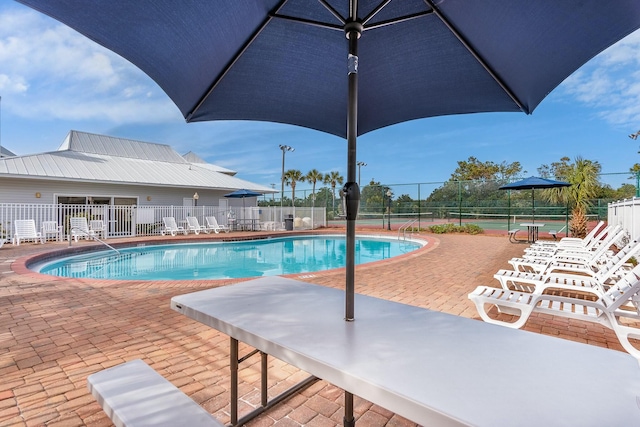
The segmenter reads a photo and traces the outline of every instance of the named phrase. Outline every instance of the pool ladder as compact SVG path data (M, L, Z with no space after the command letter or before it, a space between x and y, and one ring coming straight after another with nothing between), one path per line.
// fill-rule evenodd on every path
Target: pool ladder
M116 249L107 243L93 235L86 232L86 231L76 227L74 227L70 230L75 230L85 235L102 244L108 248L114 251L118 254L120 254L120 252ZM71 234L68 235L69 247L73 246L72 245L72 239L73 241Z
M415 219L413 219L408 221L401 226L400 227L398 231L398 240L400 240L402 234L402 239L406 241L406 234L408 229L411 228L410 235L411 238L413 235L413 225L419 220Z

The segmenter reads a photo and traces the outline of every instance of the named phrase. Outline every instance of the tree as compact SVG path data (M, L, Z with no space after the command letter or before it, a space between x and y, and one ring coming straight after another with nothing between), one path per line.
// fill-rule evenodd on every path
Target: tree
M377 182L372 179L367 185L362 188L360 200L360 205L363 213L370 213L377 212L380 208L384 206L384 195L386 192L387 188L380 185L380 182Z
M330 185L332 190L332 211L335 215L335 189L338 184L342 185L345 179L336 171L332 171L324 176L323 182Z
M585 237L587 233L587 211L591 203L591 201L602 187L598 179L601 169L599 162L576 157L574 163L569 163L570 158L564 157L559 162L553 163L548 169L556 179L559 179L570 183L571 187L567 187L548 189L543 191L543 197L549 201L555 203L562 203L567 205L571 209L572 215L569 227L572 235L581 238Z
M312 202L312 219L313 217L313 213L315 206L315 196L316 184L318 181L322 182L325 176L321 172L316 169L312 169L304 176L304 180L308 182L312 183L312 196L311 194Z
M451 176L450 180L454 181L489 180L494 180L500 178L507 179L516 176L521 173L522 167L519 162L515 162L508 164L503 161L500 165L491 161L481 162L475 156L471 156L465 161L458 161L458 166Z
M295 190L297 182L304 182L305 178L299 170L291 169L285 172L284 176L285 180L285 184L291 187L292 191L292 207L295 207Z

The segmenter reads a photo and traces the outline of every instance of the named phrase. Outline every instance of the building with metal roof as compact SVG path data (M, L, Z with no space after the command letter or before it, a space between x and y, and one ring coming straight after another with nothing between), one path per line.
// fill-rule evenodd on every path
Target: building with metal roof
M275 192L270 188L235 177L236 172L207 162L190 152L182 156L168 145L145 142L81 132L71 130L56 151L29 155L4 157L0 158L0 203L104 204L119 205L164 205L183 206L195 202L201 205L226 207L230 201L222 195L239 189L247 189L265 194Z

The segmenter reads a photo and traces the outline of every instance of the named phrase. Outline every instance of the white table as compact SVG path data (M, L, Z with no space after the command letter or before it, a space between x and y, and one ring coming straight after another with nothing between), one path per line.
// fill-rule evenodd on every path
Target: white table
M267 277L171 298L171 307L181 313L333 384L422 425L453 426L467 425L480 426L628 426L640 424L640 368L637 360L625 353L528 332L488 324L478 321L356 294L356 321L344 322L344 291L278 277Z
M538 240L538 236L539 228L544 226L545 224L540 223L536 223L530 222L532 223L521 223L520 226L526 226L527 228L528 236L528 240L526 240L530 243L533 243Z

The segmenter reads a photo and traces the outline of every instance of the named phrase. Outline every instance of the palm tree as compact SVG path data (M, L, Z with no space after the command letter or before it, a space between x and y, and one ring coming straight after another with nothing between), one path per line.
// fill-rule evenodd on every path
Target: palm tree
M304 180L312 184L312 203L314 206L315 198L315 191L317 182L322 182L324 179L324 174L323 174L316 169L312 169L304 176Z
M335 189L338 184L343 184L344 178L336 171L331 171L330 173L325 175L324 180L324 184L330 184L332 191L333 198L332 199L332 211L335 215Z
M550 189L543 192L544 197L551 202L566 204L571 211L572 217L570 221L569 228L573 236L581 238L585 237L587 233L587 212L592 200L597 194L600 184L598 180L598 176L601 170L601 165L596 161L587 160L577 156L573 164L565 164L556 178L569 182L572 186L555 189Z
M315 205L315 195L316 183L319 181L323 182L324 176L321 172L316 169L312 169L305 175L304 179L308 182L312 183L312 211L311 213L312 229L314 221L313 217Z
M285 184L290 186L292 190L292 206L295 210L295 188L297 182L304 182L305 178L299 170L291 169L286 171L284 175L285 180Z

